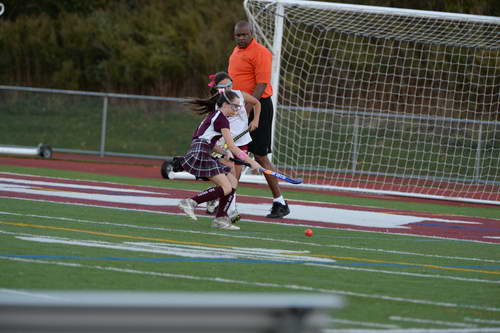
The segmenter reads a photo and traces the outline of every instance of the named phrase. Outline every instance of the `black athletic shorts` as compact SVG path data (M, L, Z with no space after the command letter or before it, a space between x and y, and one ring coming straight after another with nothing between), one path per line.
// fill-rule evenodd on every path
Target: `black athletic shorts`
M259 127L255 130L250 133L252 140L248 145L248 150L255 155L265 156L271 152L271 136L272 128L273 112L274 114L273 107L271 96L266 98L260 98L261 107L261 111L259 121ZM253 113L248 117L250 122L253 118Z

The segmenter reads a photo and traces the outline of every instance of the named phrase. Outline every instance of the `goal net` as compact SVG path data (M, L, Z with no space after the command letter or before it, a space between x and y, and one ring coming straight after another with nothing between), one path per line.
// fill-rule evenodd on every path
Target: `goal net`
M253 24L256 38L273 52L273 79L275 114L273 133L273 162L278 170L304 179L307 186L396 194L500 204L500 18L492 17L308 1L293 1L245 0L245 7L249 20Z

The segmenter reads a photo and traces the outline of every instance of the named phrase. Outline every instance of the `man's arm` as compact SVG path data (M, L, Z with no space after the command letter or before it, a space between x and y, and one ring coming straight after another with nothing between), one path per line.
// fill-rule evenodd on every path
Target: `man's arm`
M265 90L267 86L267 84L265 83L257 83L255 88L252 94L256 99L260 99Z
M243 94L245 105L246 110L247 108L247 114L250 114L250 112L253 112L253 119L248 125L250 131L254 131L259 125L261 108L261 104L259 100L252 95L248 94L247 93L242 91L242 96Z
M252 94L252 96L259 100L264 92L265 88L266 90L267 84L265 83L257 83L255 88ZM247 113L250 113L252 111L253 107L253 105L246 103L245 107L247 111Z

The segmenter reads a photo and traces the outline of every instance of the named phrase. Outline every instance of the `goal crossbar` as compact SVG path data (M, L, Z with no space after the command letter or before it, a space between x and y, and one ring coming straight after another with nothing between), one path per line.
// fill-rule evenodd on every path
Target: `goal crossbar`
M443 12L396 8L379 6L357 5L329 2L294 0L258 0L269 5L279 3L290 5L294 5L313 8L336 9L334 10L342 11L376 13L387 15L400 15L420 17L438 18L471 22L500 23L500 17L478 15ZM245 4L254 0L245 0Z

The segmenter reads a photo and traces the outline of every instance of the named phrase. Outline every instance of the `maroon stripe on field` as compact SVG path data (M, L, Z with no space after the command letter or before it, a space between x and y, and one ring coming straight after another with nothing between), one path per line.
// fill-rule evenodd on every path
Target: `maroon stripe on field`
M399 234L416 235L455 239L472 240L500 244L500 220L452 215L446 215L387 209L323 203L288 200L292 210L294 205L305 205L309 207L326 207L368 212L376 212L421 217L422 221L405 225L406 228L385 228L350 225L335 223L335 216L332 217L332 223L319 222L312 219L307 221L289 218L277 219L271 219L256 215L245 214L242 219L271 223L314 226L318 227L383 232ZM158 194L154 197L175 198L184 198L192 195L194 191L114 184L92 181L76 181L65 179L59 179L47 177L37 177L0 173L0 177L13 179L11 183L15 183L15 179L35 180L63 184L72 192L89 193L84 190L71 188L71 184L111 187L110 191L104 194L114 194L127 195L127 193L118 193L111 190L117 188L152 191ZM180 210L175 206L155 206L121 202L117 203L88 199L63 197L54 195L41 195L11 192L7 190L0 190L0 196L5 197L56 202L71 204L83 204L104 207L141 210L179 214ZM270 205L270 199L240 195L237 200L241 203ZM444 222L428 220L435 218L467 222L474 222L478 224L462 224L458 222ZM197 209L197 214L204 215L204 208ZM491 236L499 238L484 238L484 236ZM54 186L53 188L62 189Z
M161 179L161 168L162 160L138 159L119 157L69 154L55 153L53 159L34 158L0 157L0 164L9 165L75 171L108 175L143 178ZM286 191L295 191L317 193L327 193L331 195L337 195L355 197L372 198L380 200L393 200L415 202L435 203L437 200L385 194L374 194L349 191L349 187L344 190L319 190L311 189L307 190L302 188L296 190L292 187L287 187ZM384 190L401 190L397 185L383 184L380 179L370 177L354 179L346 176L346 180L351 184L359 183L359 187ZM442 199L437 202L452 205L476 207L499 207L493 204L462 202ZM483 200L500 201L500 189L485 198L484 188L475 188L470 191L476 193L470 197L481 195ZM446 196L452 196L448 190L437 188L428 194L438 194ZM267 185L257 184L245 184L242 186L268 189ZM408 186L417 185L412 184L413 180L401 180L397 182ZM339 180L332 186L346 186L345 182ZM413 189L418 193L423 189L418 186L426 183L422 183ZM362 182L367 180L379 182L371 184ZM469 196L469 192L465 190L464 196ZM311 179L317 175L311 175Z

